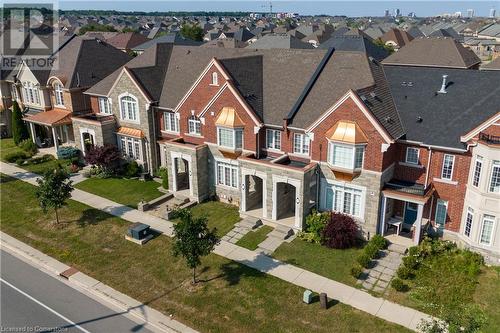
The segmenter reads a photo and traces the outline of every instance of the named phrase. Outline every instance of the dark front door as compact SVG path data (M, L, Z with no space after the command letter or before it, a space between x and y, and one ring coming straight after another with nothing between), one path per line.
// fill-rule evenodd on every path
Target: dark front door
M414 203L408 202L407 201L405 205L404 224L411 225L416 221L418 205Z
M88 133L83 133L82 136L83 140L84 152L87 153L88 153L88 151L94 147L94 138L92 134Z

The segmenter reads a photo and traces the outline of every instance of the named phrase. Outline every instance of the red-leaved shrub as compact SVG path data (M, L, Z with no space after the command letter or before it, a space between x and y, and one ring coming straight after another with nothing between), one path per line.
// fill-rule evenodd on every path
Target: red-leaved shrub
M357 242L358 228L356 223L353 218L345 214L332 212L329 220L322 233L322 244L330 248L334 248L341 249L347 248L355 246Z

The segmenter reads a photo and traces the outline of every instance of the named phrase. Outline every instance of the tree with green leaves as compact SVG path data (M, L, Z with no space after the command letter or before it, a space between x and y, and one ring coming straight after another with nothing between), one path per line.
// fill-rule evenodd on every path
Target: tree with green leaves
M202 41L203 39L203 29L199 26L197 25L185 24L181 26L180 32L183 37L186 38L196 41Z
M22 141L29 138L29 134L27 126L23 120L21 111L19 105L17 101L13 101L12 110L12 119L11 117L12 125L12 131L14 143L17 145Z
M59 219L58 210L66 204L66 200L69 199L73 190L72 182L69 178L69 174L59 165L55 170L50 170L45 173L42 178L37 178L38 187L36 191L36 195L43 210L46 214L49 208L54 208L56 217L56 223L59 224Z
M90 23L90 24L85 25L80 28L79 33L81 35L85 34L87 32L115 32L117 31L113 26L94 23Z
M196 277L196 267L201 264L201 257L205 256L211 253L216 245L219 243L219 239L216 233L216 227L211 230L208 227L206 217L193 217L192 212L186 209L182 209L177 212L176 216L179 217L180 221L174 225L174 237L173 252L174 256L182 256L186 260L188 267L193 270L193 284L197 284Z

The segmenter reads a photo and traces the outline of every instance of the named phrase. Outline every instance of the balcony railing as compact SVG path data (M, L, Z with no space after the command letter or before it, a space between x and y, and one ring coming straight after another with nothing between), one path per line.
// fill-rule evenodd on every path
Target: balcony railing
M500 136L491 135L483 133L480 133L479 136L479 140L489 144L500 144Z

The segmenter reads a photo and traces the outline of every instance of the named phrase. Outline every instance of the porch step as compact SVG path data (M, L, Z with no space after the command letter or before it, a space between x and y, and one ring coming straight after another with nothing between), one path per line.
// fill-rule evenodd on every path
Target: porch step
M238 226L242 228L255 229L262 225L263 224L261 220L257 218L248 216L247 216L237 223L236 222L236 226Z
M390 251L402 254L405 254L408 248L405 246L398 244L390 243L387 249Z
M277 225L274 229L274 230L269 233L268 236L269 237L273 237L284 240L293 235L294 233L293 229L287 226L281 225Z

